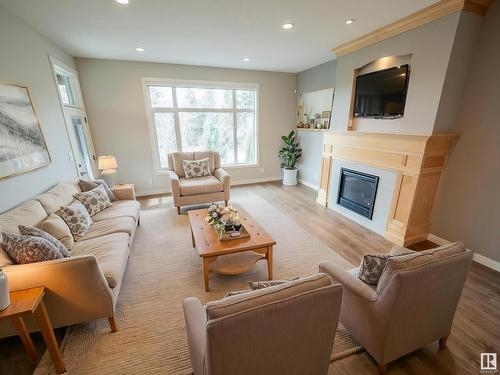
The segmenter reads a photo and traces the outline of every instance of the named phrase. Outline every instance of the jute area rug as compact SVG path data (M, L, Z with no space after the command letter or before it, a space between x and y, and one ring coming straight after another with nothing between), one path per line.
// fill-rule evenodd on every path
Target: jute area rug
M61 347L63 359L69 374L190 374L191 370L182 305L183 298L190 296L196 296L204 303L222 298L227 291L246 289L249 280L267 280L267 267L265 261L259 261L251 271L237 276L210 275L210 292L205 293L200 259L192 245L187 214L178 215L175 209L160 208L141 211L141 225L138 229L132 249L117 306L116 316L119 330L115 334L110 333L106 318L69 327ZM247 211L273 236L277 243L274 252L274 278L279 279L309 275L317 272L319 262L329 260L348 268L351 264L310 235L292 220L261 198L253 197L236 201ZM360 346L340 324L332 353L332 361L361 350ZM40 375L56 373L49 356L45 353L34 373Z

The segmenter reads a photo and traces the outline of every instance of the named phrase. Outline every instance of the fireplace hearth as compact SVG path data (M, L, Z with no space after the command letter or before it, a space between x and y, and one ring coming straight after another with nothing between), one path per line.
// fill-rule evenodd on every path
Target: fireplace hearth
M372 219L379 177L344 168L341 168L339 190L337 202L340 205L365 217Z

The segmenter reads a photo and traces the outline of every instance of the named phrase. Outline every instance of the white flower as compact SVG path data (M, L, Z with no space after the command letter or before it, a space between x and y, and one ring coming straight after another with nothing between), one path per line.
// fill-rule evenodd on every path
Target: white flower
M213 210L212 211L217 209L217 206L214 204L212 204L209 208L209 210Z
M216 217L218 216L216 212L214 212L213 214L212 212L212 217L214 218L218 218Z

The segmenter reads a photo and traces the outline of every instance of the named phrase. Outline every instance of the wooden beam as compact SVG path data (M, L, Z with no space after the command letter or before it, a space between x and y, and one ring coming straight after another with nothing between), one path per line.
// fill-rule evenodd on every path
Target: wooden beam
M346 43L340 45L332 49L338 57L379 42L446 16L455 12L463 10L472 12L483 16L486 12L491 0L442 0L437 3L423 9L392 23L391 23L365 35Z

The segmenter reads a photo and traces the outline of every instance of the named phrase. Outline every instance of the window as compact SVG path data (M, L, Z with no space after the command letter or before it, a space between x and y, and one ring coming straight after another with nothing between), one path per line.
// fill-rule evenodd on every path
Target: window
M80 106L79 99L77 92L78 88L76 86L75 79L74 75L58 66L54 66L54 72L62 103L65 105L74 106Z
M158 169L164 170L168 168L168 153L178 151L189 151L215 150L220 153L222 166L241 165L256 165L256 117L257 85L213 84L190 82L144 80L146 98L149 114L149 118L152 142Z

